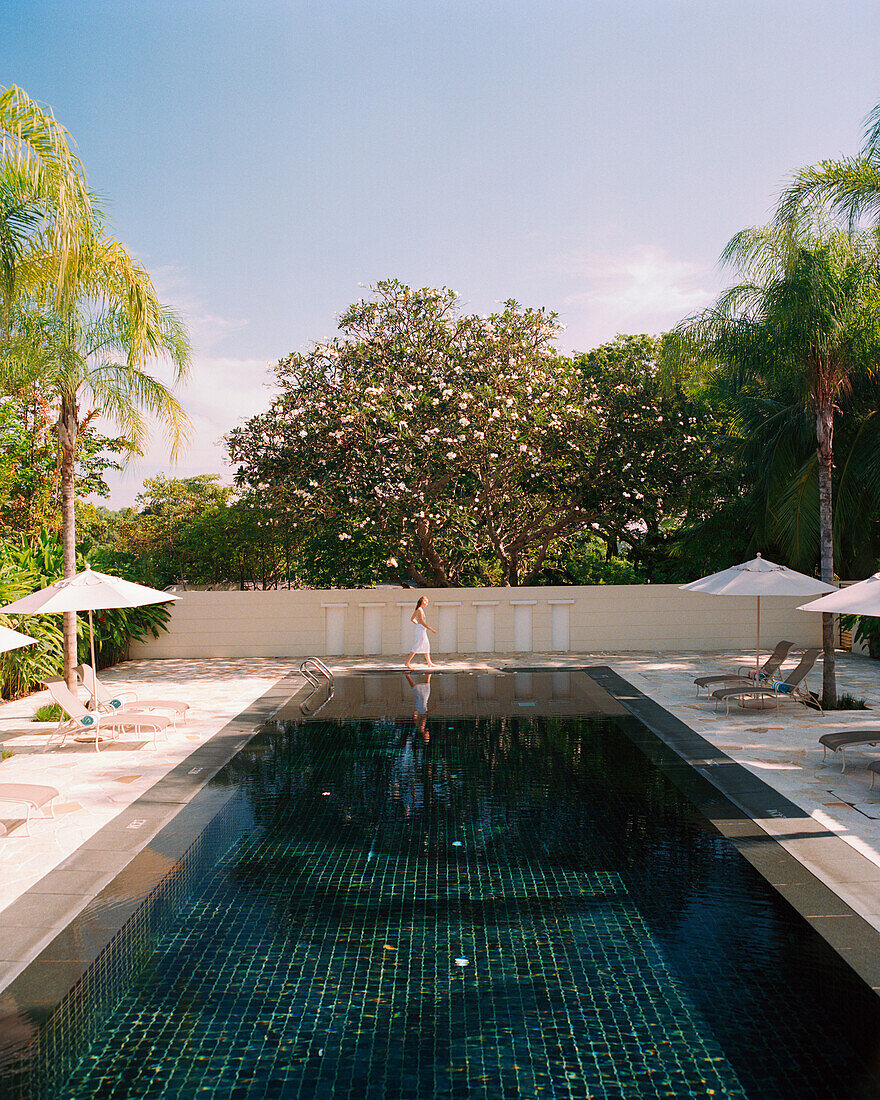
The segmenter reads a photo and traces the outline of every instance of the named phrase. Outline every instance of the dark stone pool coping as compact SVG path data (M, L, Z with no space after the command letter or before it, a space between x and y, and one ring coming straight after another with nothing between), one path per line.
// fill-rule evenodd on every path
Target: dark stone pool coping
M802 809L745 768L607 666L590 666L584 670L592 679L631 713L650 733L635 724L626 730L642 750L731 842L743 856L830 945L874 992L880 995L880 932L848 905L834 890L834 879L875 884L880 896L880 868ZM781 835L770 834L759 825L761 819L785 820L791 826ZM807 868L798 855L817 868L822 878Z

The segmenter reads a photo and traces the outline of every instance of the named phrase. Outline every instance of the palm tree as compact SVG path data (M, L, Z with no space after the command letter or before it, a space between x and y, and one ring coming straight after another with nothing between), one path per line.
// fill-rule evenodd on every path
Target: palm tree
M793 225L816 210L830 209L847 220L851 229L862 217L868 217L876 223L880 217L880 103L867 115L863 149L857 156L825 161L800 169L782 195L777 209L777 222L782 225Z
M681 363L694 363L695 357L717 375L722 375L732 392L790 389L813 421L818 487L818 521L820 576L826 582L834 578L832 487L834 427L841 397L850 391L855 376L876 374L880 365L880 243L875 233L776 228L747 229L733 238L726 247L722 260L736 271L740 281L721 295L713 307L681 324L669 344L669 353ZM823 615L823 696L826 706L836 703L833 616Z
M0 305L5 315L18 294L50 289L58 308L75 292L81 242L92 237L95 226L94 201L87 188L81 163L72 150L69 134L55 119L51 111L38 105L17 87L0 88ZM51 284L46 277L46 265L50 257L53 274Z
M82 405L87 404L89 418L97 414L114 420L134 452L140 454L148 435L148 416L162 420L169 433L172 457L185 437L190 422L171 389L144 369L150 360L166 360L171 367L172 385L185 380L189 368L190 346L184 326L172 311L160 304L147 272L117 241L102 235L78 247L75 293L62 308L29 303L13 312L8 338L0 347L0 383L37 385L56 407L60 457L62 530L65 577L75 573L75 469L77 444L83 420ZM72 681L76 650L75 615L65 616L65 676Z

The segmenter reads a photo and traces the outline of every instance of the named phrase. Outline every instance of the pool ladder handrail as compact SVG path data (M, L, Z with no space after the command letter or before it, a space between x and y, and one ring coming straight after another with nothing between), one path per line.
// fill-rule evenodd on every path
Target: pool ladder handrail
M334 685L334 679L331 671L322 660L316 657L312 656L307 658L301 663L299 671L315 688L319 687L321 683L314 671L310 666L314 666L328 681L332 693Z
M300 705L301 714L305 717L314 717L334 696L334 684L332 672L317 658L311 657L303 661L300 667L300 672L312 687L307 697ZM326 687L327 695L314 710L310 710L309 705L316 694ZM309 667L312 663L316 666L317 671L321 673L325 679L320 681L315 672Z

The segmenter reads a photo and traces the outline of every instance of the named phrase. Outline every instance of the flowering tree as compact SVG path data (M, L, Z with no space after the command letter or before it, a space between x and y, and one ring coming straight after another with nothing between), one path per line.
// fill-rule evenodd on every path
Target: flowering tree
M517 585L535 573L552 542L589 521L581 507L574 473L593 418L579 377L551 348L558 327L554 315L508 303L497 313L485 318L461 313L455 294L447 290L412 290L394 281L379 283L372 298L353 305L340 320L340 337L305 354L292 354L277 365L280 393L268 410L228 436L230 456L239 466L237 482L274 494L283 489L289 505L316 522L344 515L352 527L376 531L404 571L420 582L446 586L477 578Z
M611 386L598 368L560 356L552 346L559 329L555 315L509 302L488 318L462 313L453 291L429 289L415 290L393 281L377 284L372 297L353 305L340 319L340 336L305 353L290 355L275 368L280 391L269 409L226 437L231 458L238 466L237 482L296 516L299 523L338 526L340 541L366 534L388 547L389 563L421 583L441 586L474 583L527 584L538 576L548 555L579 530L592 529L623 537L641 518L646 500L643 454L652 448L651 472L662 470L667 483L674 476L666 470L669 447L646 447L666 429L666 417L637 387L624 387L622 366Z

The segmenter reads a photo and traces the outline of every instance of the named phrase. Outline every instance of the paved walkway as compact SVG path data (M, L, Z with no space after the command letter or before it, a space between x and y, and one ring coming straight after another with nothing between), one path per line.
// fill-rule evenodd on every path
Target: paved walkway
M104 673L101 678L119 688L191 701L193 717L154 749L147 743L121 740L98 753L79 743L43 754L48 727L27 721L44 694L0 706L0 741L15 755L0 766L0 781L48 783L61 789L56 822L32 818L30 838L15 823L13 807L0 804L0 818L12 831L0 841L0 913L52 871L55 884L72 854L145 792L296 666L294 660L218 660L132 661ZM847 882L844 868L832 887L854 909L880 929L880 789L873 794L864 764L880 752L870 748L853 750L848 771L841 775L837 758L824 762L816 740L823 733L846 728L880 728L880 662L850 655L839 655L838 688L865 698L872 709L823 715L786 703L777 711L743 711L733 707L728 717L694 698L693 677L716 670L733 670L744 658L742 654L600 654L496 655L489 659L438 662L441 667L473 670L505 665L546 663L562 667L587 664L609 665L632 684L834 832L877 867L876 879L859 873L857 881ZM334 659L333 667L363 670L400 667L389 659ZM785 844L785 823L768 820L759 824ZM95 879L94 892L105 883Z

